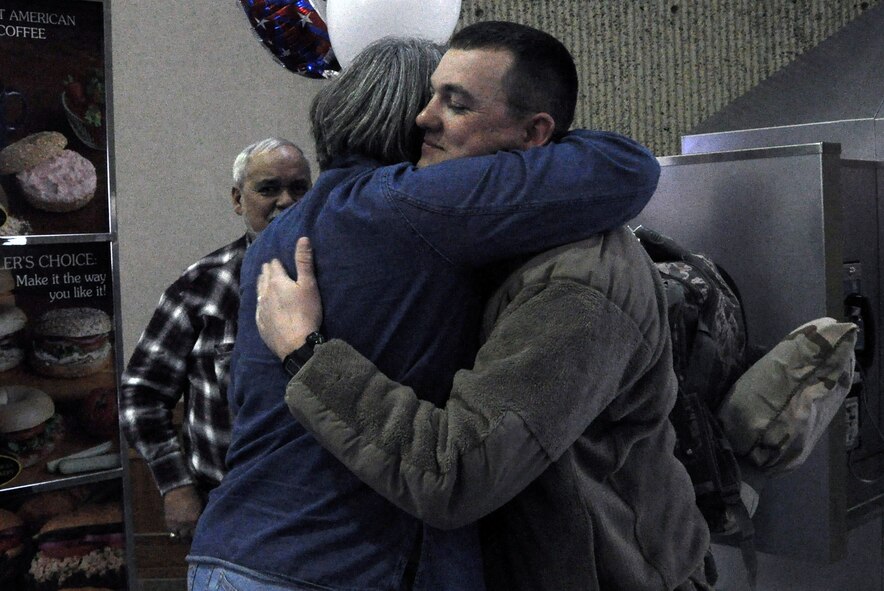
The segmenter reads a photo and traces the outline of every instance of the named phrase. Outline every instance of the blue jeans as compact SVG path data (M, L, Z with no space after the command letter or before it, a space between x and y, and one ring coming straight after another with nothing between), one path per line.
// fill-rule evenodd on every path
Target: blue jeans
M191 563L188 569L187 581L188 591L330 591L328 587L306 583L300 584L289 582L264 575L256 572L238 568L234 570L227 567L203 563Z

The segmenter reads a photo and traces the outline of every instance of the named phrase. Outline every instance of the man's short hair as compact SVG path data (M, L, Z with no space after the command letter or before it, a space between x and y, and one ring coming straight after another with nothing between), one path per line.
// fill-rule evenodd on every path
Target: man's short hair
M559 139L567 132L573 121L577 98L578 82L576 67L572 56L565 46L552 35L525 25L502 21L484 21L466 27L455 33L450 42L450 48L461 50L507 50L514 56L514 64L503 79L511 112L515 116L544 112L552 116L556 124L553 139Z
M414 120L430 98L430 77L441 58L443 48L431 41L409 38L385 37L371 44L361 51L337 78L330 80L316 95L309 110L320 170L328 167L335 156L356 154L366 156L385 164L417 160L420 155L422 135Z
M297 150L307 165L309 173L309 164L302 149L297 145L290 141L282 138L270 137L251 144L242 150L237 156L234 161L232 169L232 174L234 186L241 190L244 184L248 166L252 158L256 155L273 151L282 147L291 147Z

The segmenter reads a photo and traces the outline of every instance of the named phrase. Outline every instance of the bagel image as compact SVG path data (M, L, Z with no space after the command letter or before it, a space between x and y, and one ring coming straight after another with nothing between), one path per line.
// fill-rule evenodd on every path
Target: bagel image
M67 145L67 140L63 134L56 132L45 131L32 134L4 148L0 153L0 174L15 174L33 167L45 160L59 155Z
M5 193L5 192L0 185L0 228L6 225L6 223L9 217L8 210L8 198Z
M42 314L31 326L32 338L32 346L29 360L32 368L39 373L50 377L73 378L91 375L103 369L109 361L112 349L109 338L112 327L111 319L104 311L89 307L74 307L53 309Z
M66 149L67 139L61 133L45 131L27 136L0 151L0 174L15 174L26 201L35 208L52 212L68 212L82 208L93 199L97 186L97 175L94 164L76 152Z
M15 286L15 280L11 272L6 269L0 269L0 309L9 306L15 306L15 301L13 293Z
M16 457L23 467L28 467L37 463L52 452L58 439L62 433L62 421L55 411L54 401L44 392L36 388L22 385L0 386L0 450Z
M25 313L13 305L0 305L0 372L11 369L19 365L24 357L24 331L27 320ZM4 302L12 298L11 291L6 299L3 293L0 297Z

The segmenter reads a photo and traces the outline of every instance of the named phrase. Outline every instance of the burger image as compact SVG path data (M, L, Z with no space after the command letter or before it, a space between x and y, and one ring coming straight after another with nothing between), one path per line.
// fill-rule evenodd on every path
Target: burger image
M32 347L30 357L30 363L34 370L44 375L52 377L73 378L94 374L104 368L110 359L111 347L109 337L113 326L110 317L101 310L89 307L74 307L55 309L46 312L32 324Z
M24 330L27 318L23 311L13 305L0 305L0 371L6 371L19 365L24 357Z
M97 185L97 174L93 164L78 153L65 149L68 140L61 133L44 131L27 136L0 151L0 174L14 174L27 202L34 207L51 212L68 212L82 208L93 199Z
M30 587L38 591L58 591L62 589L81 589L90 587L112 589L125 588L125 541L122 513L119 503L88 504L71 513L60 515L48 521L33 538L36 551L26 575Z
M24 521L14 513L0 508L0 586L4 589L15 589L20 587L12 585L19 580L19 576L23 573L27 564L27 548L28 538Z
M0 451L15 456L24 468L37 463L52 452L57 441L63 433L62 419L55 412L54 402L47 394L36 388L22 385L0 386Z

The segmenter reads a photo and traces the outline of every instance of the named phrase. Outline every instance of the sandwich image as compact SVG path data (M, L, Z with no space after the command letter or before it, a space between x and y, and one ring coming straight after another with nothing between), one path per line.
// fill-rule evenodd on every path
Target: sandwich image
M74 151L65 149L68 140L61 133L44 131L27 136L0 151L0 174L15 174L26 201L35 208L52 212L68 212L82 208L93 199L97 185L97 176L94 164Z
M0 452L14 456L21 464L23 468L34 465L49 455L55 447L57 441L63 434L63 424L60 416L56 414L53 400L43 391L33 387L21 385L0 386Z
M0 509L0 588L7 589L18 589L15 583L19 582L19 577L27 565L27 548L29 539L27 535L25 523L21 518L11 511Z
M0 305L0 372L11 369L19 365L24 357L24 331L27 320L25 313L14 305ZM0 300L4 296L0 295Z
M79 589L89 587L113 589L122 589L126 587L125 566L125 540L121 506L117 503L83 505L79 510L52 518L40 529L33 539L36 551L25 576L30 588L40 591L57 591L68 588Z
M32 344L29 361L33 369L39 373L50 377L73 378L91 375L103 369L109 361L111 353L111 346L109 338L112 327L111 319L104 311L89 307L74 307L49 310L40 316L31 325Z

